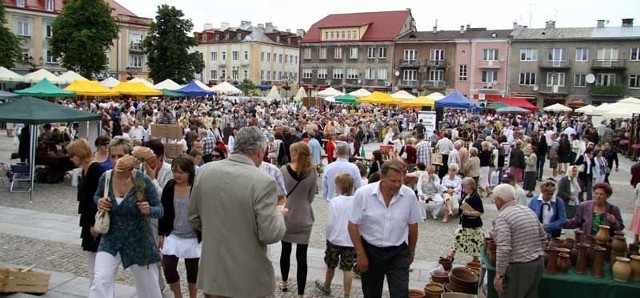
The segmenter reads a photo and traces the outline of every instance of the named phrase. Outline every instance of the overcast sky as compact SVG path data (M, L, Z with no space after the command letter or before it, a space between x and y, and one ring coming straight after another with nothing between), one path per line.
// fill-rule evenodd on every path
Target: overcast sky
M253 24L271 22L280 29L309 29L312 24L329 14L375 11L411 9L419 30L431 30L437 19L439 30L458 30L462 24L469 24L473 27L486 27L492 29L510 29L514 21L533 27L544 27L545 20L556 20L556 27L593 27L598 19L610 20L609 26L620 26L622 18L635 18L635 25L640 26L640 0L456 0L435 1L415 0L334 0L312 1L277 0L252 0L218 1L190 0L115 0L139 16L153 18L157 10L157 6L165 3L181 9L193 22L195 31L200 31L205 23L212 23L214 27L219 27L221 22L228 22L232 26L238 26L241 20L252 21Z

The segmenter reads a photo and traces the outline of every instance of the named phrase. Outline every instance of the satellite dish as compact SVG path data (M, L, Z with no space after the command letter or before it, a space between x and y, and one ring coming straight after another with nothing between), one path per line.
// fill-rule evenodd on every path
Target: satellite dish
M586 82L590 84L594 83L595 81L595 75L590 73L585 76L585 78Z
M533 91L538 91L539 90L539 86L538 85L534 85L533 87Z

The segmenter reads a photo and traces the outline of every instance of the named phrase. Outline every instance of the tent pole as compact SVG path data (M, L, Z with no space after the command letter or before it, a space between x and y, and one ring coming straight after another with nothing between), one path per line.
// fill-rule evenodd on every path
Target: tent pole
M35 170L37 141L37 137L38 135L36 130L38 126L34 124L30 124L30 139L31 137L30 144L31 142L30 151L29 163L30 169L30 180L29 199L29 203L33 203L34 182L35 178Z

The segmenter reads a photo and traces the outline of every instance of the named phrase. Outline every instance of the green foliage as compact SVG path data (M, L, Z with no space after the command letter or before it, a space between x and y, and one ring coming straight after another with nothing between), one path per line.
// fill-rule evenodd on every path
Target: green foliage
M10 29L6 24L5 7L5 0L0 0L0 59L0 66L8 68L12 68L16 62L23 59L22 54L21 44L18 38Z
M91 78L93 74L99 73L107 69L108 58L106 53L113 44L113 40L118 38L119 27L111 15L112 10L105 1L87 0L71 0L64 8L62 12L52 23L53 36L50 41L50 49L54 55L61 57L61 65L65 68L76 71L87 78Z
M250 80L245 78L239 85L238 88L242 91L244 95L249 95L251 91L255 89L256 87L254 83Z
M595 85L591 87L590 95L612 96L622 96L623 94L623 87L614 85L610 86L595 86Z
M189 54L189 49L198 45L196 38L189 35L193 27L192 21L188 19L184 19L184 13L175 7L164 4L159 6L155 19L151 24L149 33L143 42L143 47L144 51L147 56L147 63L150 72L150 76L154 82L159 82L167 79L171 79L176 82L182 84L186 83L194 79L194 74L201 73L204 68L204 61L202 53L196 51Z

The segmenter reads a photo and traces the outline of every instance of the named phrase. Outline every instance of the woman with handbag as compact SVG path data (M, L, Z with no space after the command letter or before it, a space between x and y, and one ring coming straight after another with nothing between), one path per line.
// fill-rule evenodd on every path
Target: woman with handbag
M139 160L129 154L133 151L131 141L120 137L115 137L110 144L109 150L112 162L115 166L113 170L102 175L94 199L98 206L98 210L109 214L109 224L108 231L104 233L98 247L96 259L94 278L89 297L94 298L115 297L114 288L118 268L121 262L124 269L131 268L136 282L136 289L137 297L144 298L151 298L162 297L158 280L158 268L154 264L161 260L149 224L149 218L160 218L163 214L163 209L155 186L149 177L136 169L139 165Z
M317 176L311 160L310 150L308 145L302 142L298 142L290 145L291 161L288 165L282 167L281 171L283 175L288 193L285 207L289 209L289 214L285 219L287 231L282 240L282 249L280 259L280 269L283 280L280 284L280 288L283 292L288 290L288 278L290 263L290 257L292 250L292 243L296 243L297 279L297 293L301 298L304 293L307 275L307 251L312 227L314 220L314 213L311 205L315 196L317 187Z
M197 297L197 289L196 285L199 259L201 255L201 234L190 225L187 218L191 191L196 175L194 163L189 157L181 156L173 159L171 167L172 167L173 178L164 187L161 200L164 211L164 216L160 218L158 231L159 235L158 246L163 256L163 266L165 278L176 298L182 298L182 293L179 275L177 269L179 258L184 258L187 276L189 297L193 298Z
M77 189L77 199L79 203L78 212L80 215L81 234L82 242L81 246L87 257L87 264L89 275L90 287L93 279L96 258L96 254L100 240L100 234L94 230L95 217L97 210L97 206L93 200L94 195L98 187L99 181L104 171L103 167L93 159L90 143L85 139L79 139L68 144L66 148L69 157L74 164L82 169L81 177Z

